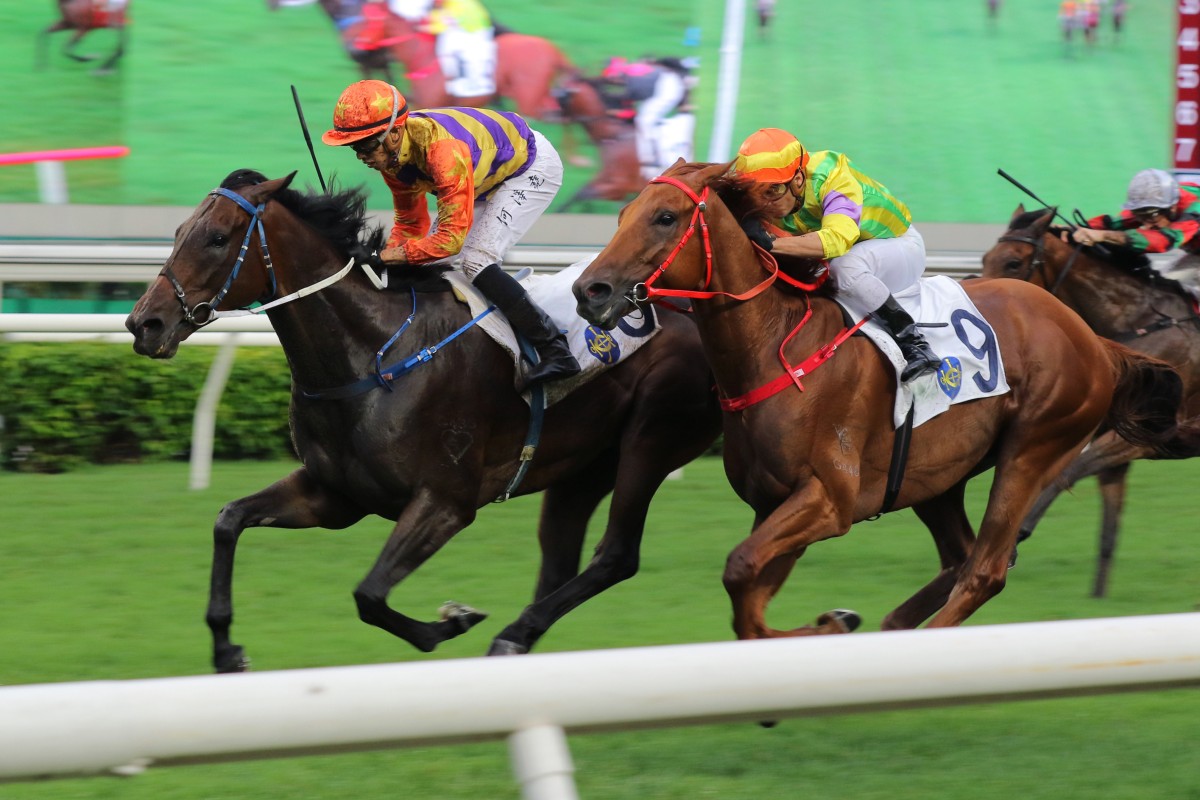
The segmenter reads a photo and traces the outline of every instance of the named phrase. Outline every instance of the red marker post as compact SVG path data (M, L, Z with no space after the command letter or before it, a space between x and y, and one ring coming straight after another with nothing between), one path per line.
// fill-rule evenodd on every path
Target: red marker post
M39 185L39 194L42 202L63 204L68 202L65 173L62 167L62 162L76 160L87 160L124 157L131 151L127 146L100 146L94 147L9 153L0 153L0 166L34 163L37 169Z

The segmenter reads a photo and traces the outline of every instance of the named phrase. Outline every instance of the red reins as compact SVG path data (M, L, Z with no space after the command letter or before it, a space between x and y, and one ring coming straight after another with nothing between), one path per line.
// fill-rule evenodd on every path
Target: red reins
M738 411L776 394L792 385L804 392L800 377L809 374L834 355L838 347L866 323L866 317L851 327L846 327L830 342L824 345L796 367L787 360L784 349L813 315L809 294L828 281L829 273L827 268L811 283L800 281L781 271L776 260L769 252L754 244L759 261L769 272L766 278L746 292L737 294L707 289L712 279L712 250L708 227L704 214L709 187L705 186L699 195L690 187L673 177L659 176L649 182L673 185L684 192L696 205L689 226L674 249L648 279L634 287L632 295L638 302L653 301L667 297L684 297L694 299L709 299L722 296L741 301L753 298L779 279L805 292L806 310L800 322L784 339L778 350L778 357L785 371L775 379L738 397L720 399L720 407L726 411ZM695 232L698 219L705 250L705 281L703 290L658 289L652 284L666 271Z

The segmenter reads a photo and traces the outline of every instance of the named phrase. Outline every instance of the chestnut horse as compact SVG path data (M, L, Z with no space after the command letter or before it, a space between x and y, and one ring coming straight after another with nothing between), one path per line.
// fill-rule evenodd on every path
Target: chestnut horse
M61 31L72 31L72 35L64 47L64 53L71 59L82 62L94 61L97 56L77 54L74 49L84 37L93 30L111 28L117 31L117 46L97 70L97 74L111 71L123 54L127 39L126 20L127 4L113 10L107 10L105 0L58 0L59 19L39 34L36 59L38 68L44 68L47 62L47 51L49 35Z
M1094 248L1084 248L1062 241L1065 229L1052 226L1055 209L1025 211L1023 204L1017 208L1004 235L983 257L983 277L1018 278L1049 289L1056 297L1079 314L1096 333L1175 365L1184 381L1184 417L1195 418L1200 414L1200 322L1189 296L1176 285L1156 277L1145 258L1126 249L1108 246L1108 258ZM1155 450L1137 446L1109 432L1098 437L1086 451L1066 468L1059 480L1044 489L1021 525L1021 540L1028 537L1060 491L1093 474L1098 478L1103 509L1093 596L1102 598L1106 594L1119 531L1130 461L1161 456ZM1192 457L1200 454L1182 441L1171 457Z
M388 290L379 291L357 270L317 292L314 284L337 273L359 245L365 215L363 190L306 196L287 187L293 176L268 181L256 172L238 171L227 178L178 229L172 253L127 320L137 354L166 359L221 306L238 307L308 289L310 293L266 310L292 370L291 429L301 467L271 486L225 506L216 520L208 624L212 632L215 668L221 672L245 669L243 649L231 641L233 551L248 526L343 529L372 514L396 521L378 560L354 592L360 618L427 652L482 620L483 614L455 604L441 621L418 621L387 606L389 592L500 496L545 491L538 534L542 560L533 601L492 643L490 654L525 653L555 621L592 596L636 573L647 508L665 476L703 452L719 433L720 415L695 324L678 314L661 315L661 330L627 358L545 410L540 441L518 488L511 485L528 450L529 406L514 389L513 360L478 326L435 268L392 268ZM588 519L611 491L608 525L593 557L581 573L580 560ZM393 367L381 367L382 350L412 357ZM377 248L384 233L375 229L366 245Z
M733 488L754 511L751 534L728 557L723 580L733 606L733 629L741 639L847 632L858 623L853 612L827 612L812 625L780 630L767 624L766 608L809 545L847 533L853 524L887 509L889 466L893 458L896 372L867 339L850 336L839 305L779 271L777 264L748 240L729 204L746 188L725 177L730 164L678 164L651 183L621 214L614 238L573 284L580 315L598 326L613 326L629 311L659 297L690 296L701 336L726 411L724 429L725 468ZM995 368L995 347L1001 352L1010 392L954 405L910 432L906 469L892 508L912 507L934 537L942 564L936 576L882 620L884 629L958 625L1003 588L1020 521L1039 492L1084 447L1102 423L1148 445L1173 433L1181 392L1180 376L1167 365L1095 336L1079 316L1038 287L1014 281L980 279L966 285L967 294L992 327L972 325L973 339L982 334L989 342L970 345ZM976 538L963 505L967 480L994 467L989 500ZM728 402L768 387L787 387L757 403ZM967 374L964 381L994 377Z

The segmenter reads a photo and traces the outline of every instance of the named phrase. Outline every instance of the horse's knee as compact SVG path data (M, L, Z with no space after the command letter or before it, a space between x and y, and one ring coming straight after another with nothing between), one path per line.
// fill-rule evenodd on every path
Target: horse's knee
M359 617L362 622L376 626L380 625L387 609L385 597L372 590L364 583L358 586L353 593Z
M742 547L737 547L728 556L722 580L728 594L732 596L746 590L756 579L761 570L750 551Z
M987 600L997 596L1006 586L1006 576L1004 572L997 574L987 572L975 571L962 582L962 588L973 595Z

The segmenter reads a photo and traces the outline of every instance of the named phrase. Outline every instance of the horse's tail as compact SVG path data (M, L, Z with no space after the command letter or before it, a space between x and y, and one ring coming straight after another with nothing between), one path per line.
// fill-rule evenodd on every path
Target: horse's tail
M1101 338L1106 347L1116 380L1113 400L1105 423L1131 444L1152 448L1159 457L1184 457L1184 450L1189 447L1188 439L1195 440L1190 446L1200 443L1200 430L1181 429L1177 420L1183 401L1183 380L1175 368L1165 362L1130 349L1116 342Z

